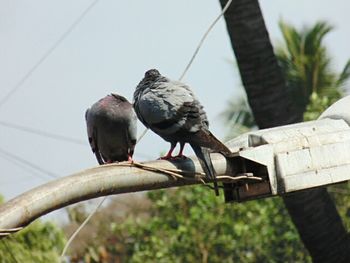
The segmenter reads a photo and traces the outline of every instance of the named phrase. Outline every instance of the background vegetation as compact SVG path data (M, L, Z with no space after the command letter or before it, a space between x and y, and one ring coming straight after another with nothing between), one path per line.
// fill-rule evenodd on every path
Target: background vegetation
M15 234L10 237L0 240L0 263L22 263L26 262L44 263L53 262L51 263L59 262L59 256L66 241L65 236L62 230L52 223L48 222L43 222L38 220L18 233ZM3 201L3 199L0 195L0 205Z

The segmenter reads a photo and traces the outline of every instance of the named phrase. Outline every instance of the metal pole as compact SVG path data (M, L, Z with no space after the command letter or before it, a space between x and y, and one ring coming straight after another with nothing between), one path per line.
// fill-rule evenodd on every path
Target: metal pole
M55 180L24 193L0 206L0 230L15 228L27 225L37 218L50 212L74 203L93 198L108 195L134 192L202 183L198 179L202 178L202 175L194 174L203 172L196 158L188 158L184 160L171 162L167 161L156 161L145 163L149 166L164 169L180 169L186 171L192 172L192 174L186 175L186 179L175 179L170 176L157 172L148 171L135 167L127 167L116 164L112 164L100 166L89 169ZM229 174L230 166L222 155L218 154L212 154L212 161L215 169L218 175L222 175Z

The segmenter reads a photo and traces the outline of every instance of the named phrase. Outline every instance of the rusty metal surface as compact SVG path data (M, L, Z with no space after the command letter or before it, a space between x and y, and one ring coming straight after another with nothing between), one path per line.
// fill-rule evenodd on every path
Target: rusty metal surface
M35 219L54 210L58 209L73 203L105 195L117 194L141 191L201 183L200 181L188 180L176 180L170 176L161 173L148 171L133 167L122 167L117 164L111 164L96 167L68 176L53 181L33 189L7 202L0 206L0 228L5 229L23 226L31 222ZM164 161L159 161L149 162L146 164L155 167L170 169L180 169L192 172L202 172L201 168L196 159L197 158L189 158L185 161L174 162ZM218 175L224 175L229 173L230 166L222 155L218 154L212 154L213 164ZM200 178L200 175L188 175L187 178Z

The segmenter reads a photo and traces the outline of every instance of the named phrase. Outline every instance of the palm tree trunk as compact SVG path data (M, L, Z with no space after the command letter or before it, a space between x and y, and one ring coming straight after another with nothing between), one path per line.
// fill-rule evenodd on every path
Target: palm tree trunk
M277 62L259 6L257 0L234 0L225 14L225 18L229 35L238 64L243 84L247 92L248 100L259 128L265 128L283 125L302 121L302 115L295 115L285 87L285 81ZM226 0L220 0L222 5L226 3ZM283 108L283 113L278 110Z
M258 0L234 0L230 7L225 14L225 18L228 31L239 68L243 84L247 93L249 103L252 109L256 122L260 128L268 128L302 121L302 115L294 110L291 99L287 91L281 70L278 66L260 8ZM283 197L284 202L305 246L308 250L314 262L350 262L350 240L334 204L325 188L318 188L311 190L294 193ZM228 0L220 0L223 7Z

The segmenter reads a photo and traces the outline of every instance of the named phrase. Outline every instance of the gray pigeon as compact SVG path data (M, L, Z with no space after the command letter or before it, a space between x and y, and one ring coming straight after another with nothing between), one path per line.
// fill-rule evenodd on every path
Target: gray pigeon
M155 69L151 69L145 73L144 77L137 87L134 93L134 108L137 115L142 123L171 144L169 153L161 159L168 159L173 158L172 153L177 143L180 143L180 149L178 157L182 157L183 148L186 143L190 144L200 162L201 165L208 178L215 179L215 174L209 153L212 151L219 152L226 156L231 156L230 150L213 135L209 130L209 125L206 114L202 106L195 96L192 90L186 85L180 82L171 80L163 76ZM216 193L218 196L217 182L214 183Z
M134 149L136 143L137 129L137 118L132 105L125 97L114 94L110 94L96 102L91 108L86 111L85 116L86 120L88 137L91 148L94 153L99 164L109 163L130 160L132 160Z

